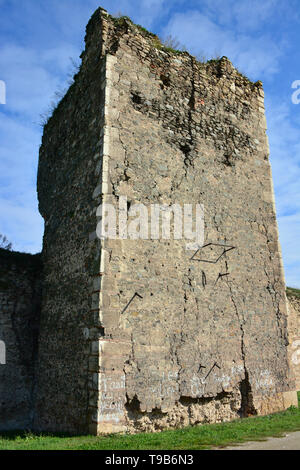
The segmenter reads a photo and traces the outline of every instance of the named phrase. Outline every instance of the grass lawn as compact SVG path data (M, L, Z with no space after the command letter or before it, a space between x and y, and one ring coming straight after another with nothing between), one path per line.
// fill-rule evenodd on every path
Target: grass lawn
M207 449L217 446L221 446L253 440L261 440L273 436L281 436L283 433L300 430L300 408L291 407L286 411L262 417L246 418L227 423L202 425L176 430L165 431L158 433L144 433L133 435L85 436L51 435L37 435L21 432L0 433L0 450L188 450ZM300 392L298 392L298 400L300 403Z

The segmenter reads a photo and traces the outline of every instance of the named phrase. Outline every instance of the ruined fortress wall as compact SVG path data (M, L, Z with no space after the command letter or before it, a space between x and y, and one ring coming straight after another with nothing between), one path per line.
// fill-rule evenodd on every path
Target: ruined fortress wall
M37 341L39 318L39 310L41 294L41 269L40 256L15 253L0 249L0 340L5 347L5 356L0 356L4 363L0 364L0 430L23 429L31 426L34 394L34 370L37 354Z
M190 55L160 49L157 38L125 19L114 20L99 8L88 25L82 67L73 85L46 126L40 156L38 189L41 213L45 219L44 251L45 289L42 307L36 424L41 429L101 432L155 430L173 426L229 420L237 417L281 410L296 402L287 351L288 342L285 285L279 244L261 82L253 84L237 72L227 58L199 65ZM96 234L96 210L100 203L120 204L121 196L127 196L127 204L118 211L121 216L135 204L204 204L205 245L197 252L186 249L186 240L162 239L149 240L109 239L100 242Z
M214 264L205 261L218 258L224 248L209 244L192 260L193 253L186 250L186 241L158 240L107 240L102 251L109 253L104 262L103 287L104 305L100 312L105 334L100 346L99 403L98 432L117 422L116 428L148 430L191 423L231 419L238 416L279 410L285 407L283 392L291 390L287 350L287 319L285 287L278 237L261 83L253 84L239 74L226 59L200 66L188 55L169 54L151 47L151 39L125 21L117 44L112 48L107 39L107 147L108 175L102 175L108 180L106 199L117 204L119 197L126 195L130 204L138 202L148 205L152 203L203 203L205 210L205 242L232 247ZM105 22L104 36L116 38L118 30L110 20ZM123 351L113 363L109 357L119 350ZM138 294L128 308L123 310L136 292ZM120 385L118 394L115 383Z

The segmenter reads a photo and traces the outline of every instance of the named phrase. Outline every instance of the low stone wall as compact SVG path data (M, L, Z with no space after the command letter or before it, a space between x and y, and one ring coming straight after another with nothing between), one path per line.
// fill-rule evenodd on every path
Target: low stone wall
M34 394L34 370L37 353L37 342L39 319L39 309L41 293L41 267L40 256L12 252L0 249L0 430L23 429L31 426Z

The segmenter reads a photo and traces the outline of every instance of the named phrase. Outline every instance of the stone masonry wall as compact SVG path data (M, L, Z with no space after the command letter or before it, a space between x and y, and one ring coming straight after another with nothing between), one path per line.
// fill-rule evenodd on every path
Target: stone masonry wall
M39 429L101 432L152 430L191 424L229 420L237 417L277 411L296 403L295 386L289 365L285 283L279 244L261 82L252 83L238 73L227 58L202 64L186 53L180 54L161 48L157 38L124 18L116 20L100 9L95 12L88 26L82 65L73 85L46 126L40 153L38 184L40 210L45 220L43 260L45 267L45 291L42 305L36 425ZM134 203L153 204L204 204L205 243L197 252L186 249L186 240L162 239L146 240L114 239L98 240L96 232L96 211L101 203L120 204L121 196L127 196L127 204L117 214L124 218Z
M107 144L103 158L107 158L108 168L103 176L107 181L105 198L117 206L120 196L127 196L129 206L136 202L145 204L202 203L205 208L205 247L192 259L193 253L185 249L185 241L163 240L106 240L102 246L105 257L102 279L103 303L100 314L105 336L100 341L98 432L109 430L153 430L171 426L226 420L251 414L260 414L285 408L293 382L290 376L287 352L287 318L285 288L277 226L261 83L252 84L238 73L226 58L218 62L200 66L189 54L177 55L153 48L152 39L126 20L117 24L108 18L103 20L103 34L106 38L107 66Z
M34 395L34 371L37 355L37 341L39 321L39 313L41 293L41 264L39 255L30 255L12 252L0 249L0 340L5 347L5 359L0 366L0 430L21 429L29 428L32 424L32 415Z

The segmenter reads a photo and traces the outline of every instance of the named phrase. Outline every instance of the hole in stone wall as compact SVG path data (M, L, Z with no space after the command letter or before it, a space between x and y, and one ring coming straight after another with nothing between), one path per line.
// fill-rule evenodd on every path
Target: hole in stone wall
M126 408L128 413L133 413L140 412L140 402L137 397L137 395L133 395L135 396L132 399L132 400L127 399L127 401L125 405Z
M123 180L126 181L126 182L130 180L130 176L128 174L127 168L124 172L124 175Z
M140 95L136 93L132 93L131 95L131 99L133 103L138 105L142 104L142 99Z
M234 166L234 162L232 154L224 154L224 158L223 163L227 166L232 167Z
M190 154L191 149L189 145L187 144L181 144L180 147L180 149L185 156L188 156L189 152Z
M99 332L100 332L100 336L103 337L105 336L105 331L103 327L100 327Z
M125 405L125 406L128 416L129 419L136 421L145 416L148 416L154 424L155 428L160 429L159 424L157 424L157 428L155 422L160 420L161 419L167 414L166 412L162 412L160 408L153 408L150 412L142 411L141 412L140 406L140 402L137 397L136 394L131 401L128 397L127 395L127 401Z
M245 417L250 416L257 415L257 412L254 406L253 402L252 391L251 386L249 380L248 374L246 371L245 378L240 382L241 404L240 413L241 417Z
M163 88L165 85L166 87L170 86L171 82L170 77L167 76L163 74L162 75L161 73L160 78L163 84L164 85L160 87Z

